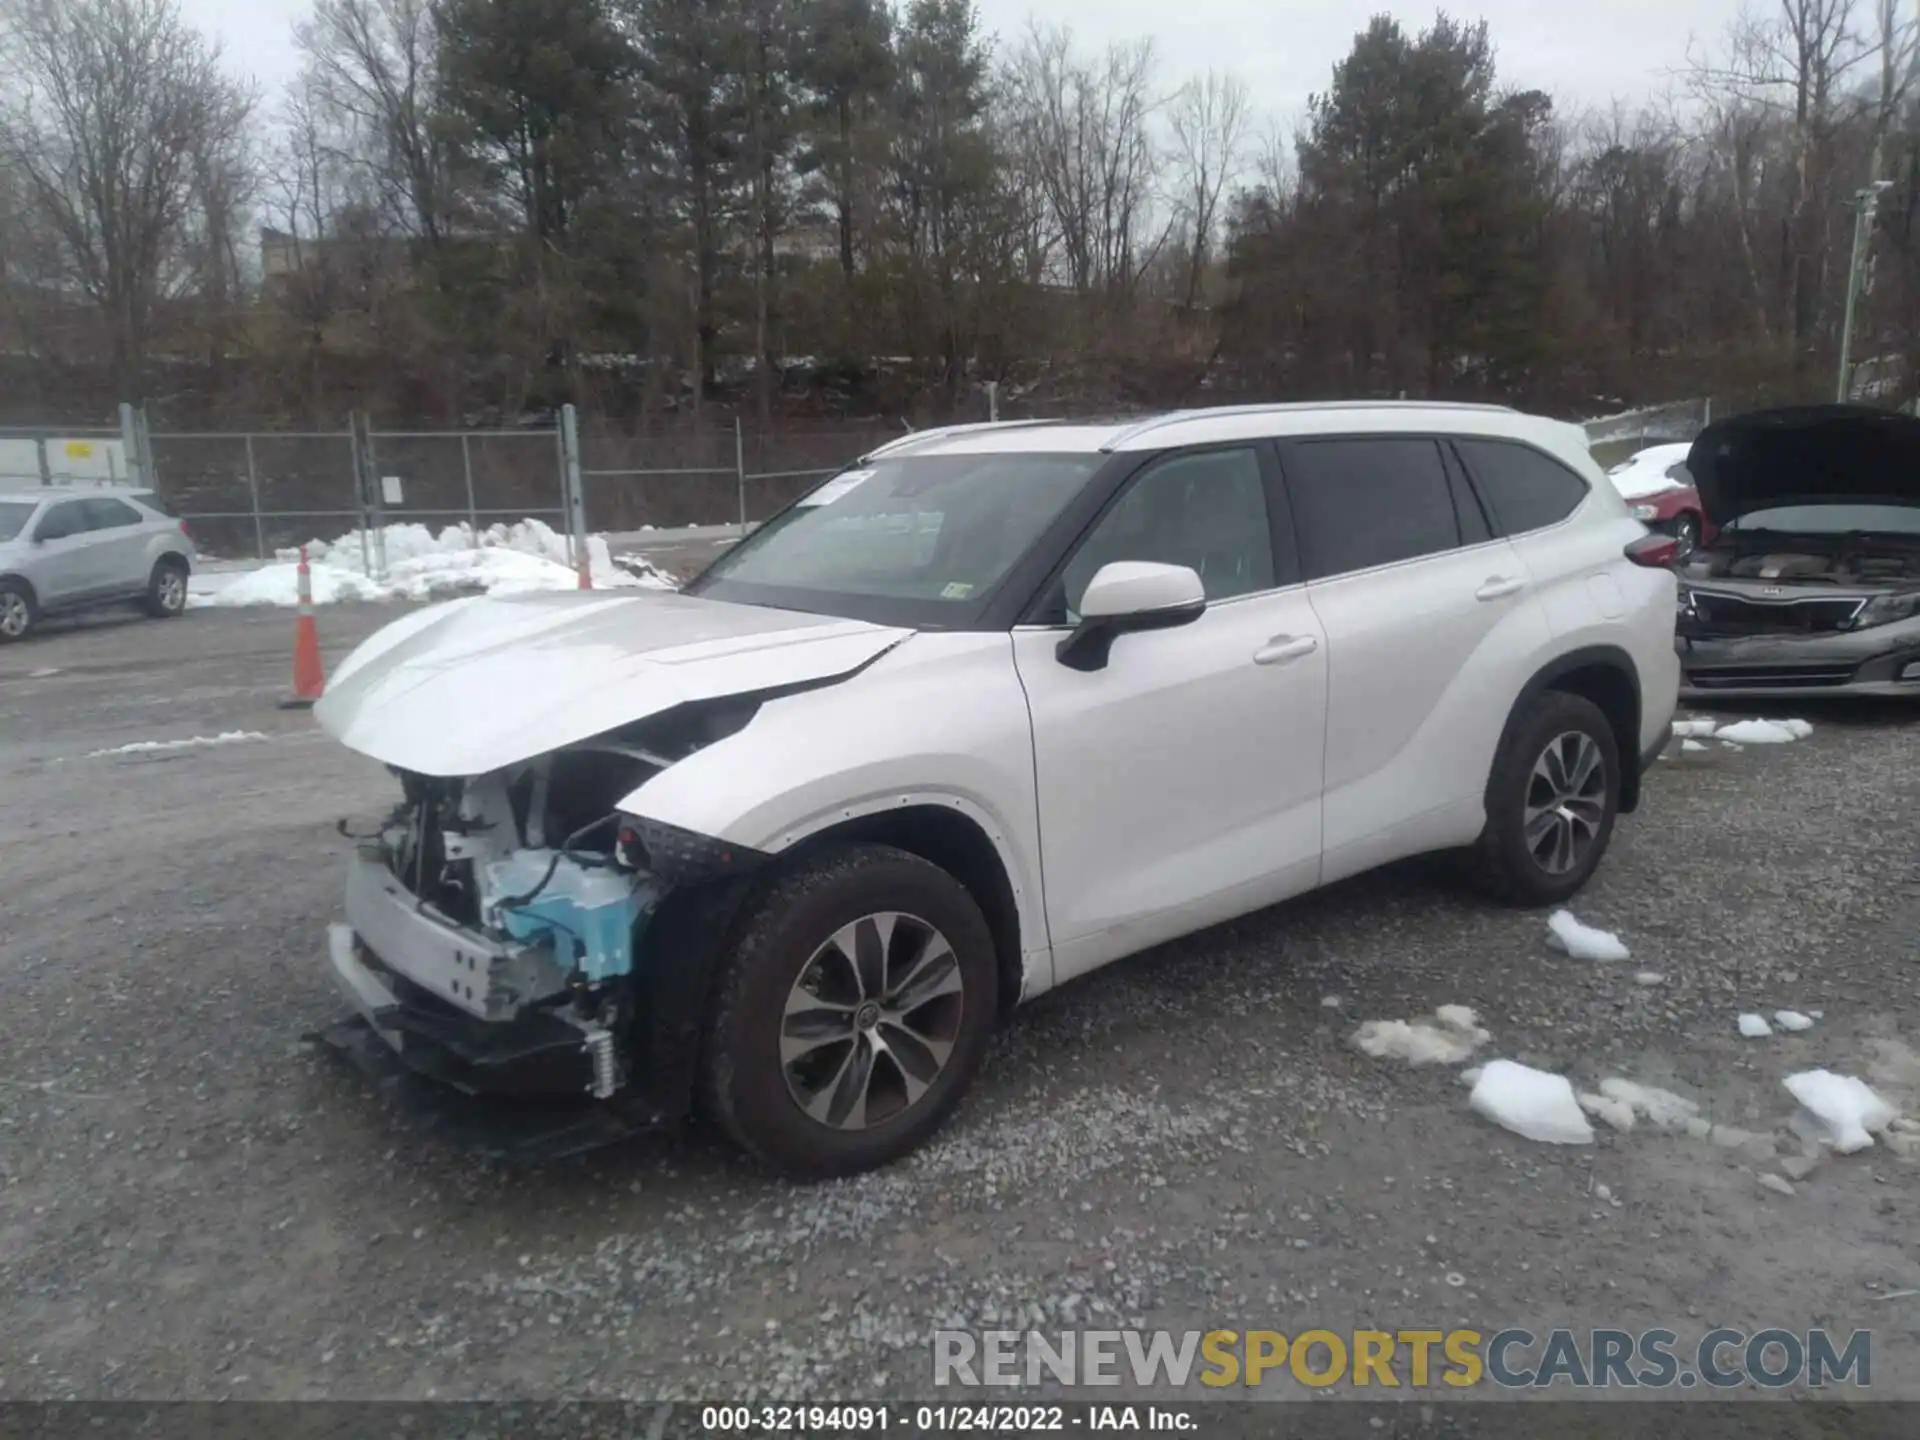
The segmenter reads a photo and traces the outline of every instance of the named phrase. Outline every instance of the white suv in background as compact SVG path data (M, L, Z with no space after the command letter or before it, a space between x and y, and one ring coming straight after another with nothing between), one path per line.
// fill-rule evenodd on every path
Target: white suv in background
M1674 543L1634 521L1573 426L1497 408L1373 403L1217 409L1122 423L1015 423L918 433L878 450L775 517L677 594L620 592L461 599L396 620L338 667L316 714L330 733L397 772L405 798L357 847L330 962L359 1013L327 1036L373 1068L398 1062L469 1091L585 1091L606 1135L702 1109L754 1153L794 1174L846 1174L905 1153L943 1121L974 1074L991 1028L1018 1002L1122 957L1407 855L1461 849L1492 893L1522 906L1563 902L1589 878L1667 737L1676 696Z

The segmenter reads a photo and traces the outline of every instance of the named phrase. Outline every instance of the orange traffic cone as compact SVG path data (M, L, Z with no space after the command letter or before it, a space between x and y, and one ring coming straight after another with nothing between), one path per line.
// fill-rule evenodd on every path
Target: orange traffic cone
M306 547L301 546L298 567L298 612L296 627L293 693L280 702L281 709L309 709L324 693L325 679L314 614Z

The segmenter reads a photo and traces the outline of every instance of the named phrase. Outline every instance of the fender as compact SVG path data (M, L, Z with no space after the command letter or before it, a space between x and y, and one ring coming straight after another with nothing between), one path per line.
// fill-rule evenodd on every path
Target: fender
M1012 893L1021 939L1025 997L1050 987L1052 971L1039 864L1039 831L1030 717L1013 662L1010 634L939 632L917 634L846 681L766 701L745 728L669 766L617 802L620 811L776 856L835 826L911 805L951 807L976 825L991 842Z

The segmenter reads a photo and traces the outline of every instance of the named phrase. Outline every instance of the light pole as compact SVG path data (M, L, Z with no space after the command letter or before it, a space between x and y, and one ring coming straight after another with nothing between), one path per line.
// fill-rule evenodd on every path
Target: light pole
M1873 221L1880 195L1892 187L1892 181L1875 180L1854 195L1855 221L1844 311L1835 401L1843 405L1851 399L1851 350L1858 298L1861 288L1867 253L1870 246Z

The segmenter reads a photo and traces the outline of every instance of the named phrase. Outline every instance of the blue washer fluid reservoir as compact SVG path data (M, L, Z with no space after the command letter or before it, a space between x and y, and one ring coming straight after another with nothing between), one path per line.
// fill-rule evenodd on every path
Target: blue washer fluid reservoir
M546 941L564 965L570 961L590 982L626 974L633 968L633 939L637 921L657 897L658 888L651 878L608 867L587 866L549 849L522 850L485 867L483 899L487 922L526 943ZM509 909L500 903L535 888L551 863L555 866L551 878L534 898Z

